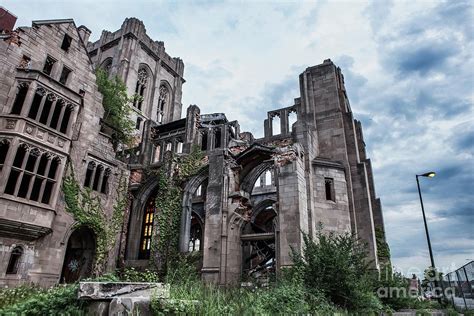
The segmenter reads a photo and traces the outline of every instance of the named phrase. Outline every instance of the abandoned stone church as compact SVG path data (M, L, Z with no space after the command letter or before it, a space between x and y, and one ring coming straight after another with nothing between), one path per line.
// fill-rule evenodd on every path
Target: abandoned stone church
M181 226L178 233L180 252L193 252L200 257L200 272L203 280L222 285L237 283L244 279L268 276L291 264L290 248L301 249L303 232L315 235L321 222L325 231L355 233L368 244L369 258L378 267L376 232L384 229L380 200L376 197L370 160L367 156L360 122L354 119L340 69L329 60L306 69L299 77L300 95L288 107L271 110L262 124L265 137L255 138L251 133L241 131L239 123L220 113L201 113L199 106L191 105L182 111L182 87L185 82L183 61L168 54L163 43L149 38L142 22L135 18L127 18L116 32L103 31L98 42L89 42L91 31L85 26L77 27L72 19L33 21L32 26L3 31L0 39L0 286L34 282L46 287L61 282L71 282L88 276L97 253L96 237L93 229L79 223L66 209L62 182L70 165L81 187L88 188L98 197L107 216L111 216L121 177L128 180L128 201L118 233L108 255L107 270L112 271L119 267L147 268L150 263L152 239L160 233L153 219L161 210L154 205L159 182L150 170L159 170L170 155L185 156L197 145L205 154L206 165L183 185ZM101 94L96 83L95 70L99 67L123 80L129 93L142 96L132 104L132 120L136 122L135 145L127 149L116 149L102 126L104 113Z

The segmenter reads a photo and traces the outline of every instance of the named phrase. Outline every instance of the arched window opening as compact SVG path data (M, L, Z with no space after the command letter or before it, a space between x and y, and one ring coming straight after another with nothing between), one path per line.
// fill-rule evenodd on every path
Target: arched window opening
M18 91L12 108L11 113L12 114L20 114L28 91L28 84L26 83L20 83L18 87Z
M293 110L289 112L288 116L289 132L292 132L293 130L293 125L297 120L297 114L295 110Z
M76 229L69 238L66 249L60 281L63 283L72 283L90 276L92 272L92 267L95 255L96 245L94 232L88 227L83 226Z
M160 145L156 145L153 158L153 162L158 162L160 161L161 147Z
M145 68L141 68L138 72L138 77L135 90L135 98L133 104L133 106L138 108L140 110L142 109L142 105L144 101L146 87L149 75Z
M108 190L108 184L111 171L108 167L107 169L105 169L104 175L102 181L100 192L106 194Z
M171 151L172 149L172 143L170 141L166 142L165 152L166 151Z
M23 256L23 249L19 246L17 246L12 250L7 268L6 274L17 274L19 270L22 254Z
M112 65L112 61L113 61L111 57L107 58L106 58L102 63L100 67L102 69L107 73L107 76L110 76Z
M73 106L71 105L69 105L65 107L64 111L64 115L61 121L60 132L62 133L66 133L68 129L70 121L71 116L73 112Z
M6 157L8 153L10 147L10 143L8 140L4 139L5 140L0 141L0 172L2 171L4 163L5 163Z
M91 161L92 162L89 162L87 166L85 179L84 182L84 187L91 187L91 182L92 176L96 166L95 162Z
M103 171L103 167L102 165L98 165L98 166L96 169L93 183L92 190L97 191L98 191L99 185L99 183L101 179Z
M33 119L36 120L39 110L43 101L43 97L45 96L46 92L43 88L38 88L35 93L32 103L29 110L28 117Z
M145 209L143 220L141 236L140 243L139 254L138 259L149 259L150 257L151 242L152 238L153 226L154 215L156 210L155 201L155 194L152 194L149 198L146 204Z
M272 175L270 170L266 170L265 173L265 186L269 186L272 185Z
M54 129L56 129L59 123L60 117L64 110L65 104L64 100L61 99L57 101L54 108L53 113L49 126Z
M281 134L281 120L279 115L275 115L272 119L272 134L273 136Z
M53 102L57 100L56 99L54 95L50 94L49 93L44 102L42 111L40 115L39 121L42 125L43 124L47 125L50 112L52 108Z
M197 197L201 197L202 195L202 185L203 184L199 185L197 189L196 188L195 196Z
M161 124L162 122L163 124L164 112L166 107L169 101L168 102L169 96L169 92L168 88L164 85L161 85L159 89L158 109L157 110L157 122Z
M188 246L188 251L191 252L197 252L202 250L202 244L203 246L202 239L203 234L202 230L202 226L201 222L196 214L192 213L191 220L190 234L190 238Z

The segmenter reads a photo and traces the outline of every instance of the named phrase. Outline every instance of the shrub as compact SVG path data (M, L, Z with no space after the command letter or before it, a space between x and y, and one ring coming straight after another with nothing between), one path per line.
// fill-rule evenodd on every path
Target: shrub
M304 245L301 253L293 251L292 255L296 267L302 274L302 280L308 292L322 293L327 300L335 305L345 309L369 312L382 310L383 306L373 291L375 277L366 261L367 255L366 247L355 236L348 234L336 235L332 233L324 234L320 228L316 240L303 233Z

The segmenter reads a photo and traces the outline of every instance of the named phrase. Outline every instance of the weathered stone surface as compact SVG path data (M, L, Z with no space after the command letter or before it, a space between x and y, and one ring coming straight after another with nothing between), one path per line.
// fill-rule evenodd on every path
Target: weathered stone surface
M169 298L169 285L160 283L143 283L125 282L121 283L117 282L80 282L78 297L79 299L96 300L112 299L118 297L127 298L149 298L153 296L157 298Z

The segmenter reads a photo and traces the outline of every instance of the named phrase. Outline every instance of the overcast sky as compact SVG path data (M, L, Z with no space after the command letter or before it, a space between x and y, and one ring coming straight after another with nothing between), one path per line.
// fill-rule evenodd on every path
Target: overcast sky
M474 146L473 104L474 74L473 52L474 22L472 2L406 1L343 2L339 1L297 2L195 2L191 4L150 1L61 1L5 0L0 3L19 17L17 26L30 25L33 19L73 18L78 26L83 24L92 30L92 40L98 39L102 30L116 31L126 17L136 17L144 21L148 33L153 39L165 42L166 51L173 57L181 57L184 61L186 82L183 88L183 105L198 104L204 113L225 112L229 119L238 119L243 130L250 130L259 138L263 133L263 121L268 110L292 105L293 98L299 97L298 76L306 67L318 64L329 57L342 69L355 117L363 122L365 140L374 168L376 191L382 200L386 231L394 265L409 274L408 268L424 269L430 264L414 174L433 170L438 173L434 179L422 178L421 182L436 264L450 271L474 259Z

